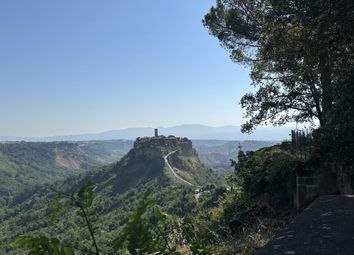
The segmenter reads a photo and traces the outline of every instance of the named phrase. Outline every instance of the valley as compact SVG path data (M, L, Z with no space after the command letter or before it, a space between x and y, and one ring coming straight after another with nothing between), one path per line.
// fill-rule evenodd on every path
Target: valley
M354 215L354 1L271 1L263 0L161 1L1 1L0 84L0 255L240 255L329 254L352 255L354 251L352 226Z
M68 177L77 175L93 168L116 162L124 156L133 146L134 141L128 140L101 140L103 141L53 142L0 142L0 206L10 202L11 198L22 192L32 189L33 187L63 179ZM192 143L202 163L210 169L231 171L230 159L236 159L240 144L243 150L254 150L274 144L276 142L262 141L234 141L212 140L193 140Z
M96 186L94 204L97 214L95 221L99 221L98 240L101 246L109 247L106 242L119 233L146 193L169 215L179 218L194 214L205 206L212 206L226 190L225 177L231 168L226 164L220 165L218 160L230 162L231 157L235 158L239 148L233 146L239 146L254 149L271 144L271 142L251 141L190 140L173 136L138 137L135 141L120 140L69 142L12 142L0 143L1 182L0 187L2 192L1 201L3 205L0 211L2 222L0 232L0 242L6 243L23 234L30 235L38 233L56 237L66 243L88 248L87 233L81 220L77 219L73 211L55 213L55 218L50 212L50 203L57 191L70 194L87 183L92 183ZM23 254L17 251L5 254ZM109 254L112 251L107 248L105 252Z
M102 246L111 237L117 234L130 215L135 209L139 200L143 197L146 192L163 208L166 213L180 217L192 212L197 206L194 196L194 187L187 184L195 183L199 186L211 185L215 187L223 184L223 178L217 173L205 167L200 161L191 141L186 138L167 137L152 137L138 138L134 143L133 147L119 162L92 169L61 181L43 185L39 188L30 190L15 196L9 206L0 210L0 215L2 222L0 233L0 242L7 242L24 233L28 234L43 233L52 236L56 236L66 242L77 243L86 239L86 233L82 228L82 222L78 221L72 212L68 212L64 219L59 218L53 221L48 214L48 203L53 197L53 189L69 194L86 183L91 182L96 185L94 205L97 211L100 229L99 240ZM184 183L172 176L169 167L175 168L179 175L183 176ZM166 155L169 155L167 164L165 163ZM79 245L85 245L84 241Z
M125 155L131 149L133 142L125 140L114 140L110 141L67 142L0 142L0 206L9 203L9 199L17 194L31 189L36 186L52 182L82 173L92 168L115 162Z
M228 171L232 171L231 164L231 159L236 160L240 148L245 151L254 151L262 148L271 146L276 144L280 141L268 141L246 140L235 141L215 140L193 140L193 145L196 149L198 153L200 160L207 166L215 170Z

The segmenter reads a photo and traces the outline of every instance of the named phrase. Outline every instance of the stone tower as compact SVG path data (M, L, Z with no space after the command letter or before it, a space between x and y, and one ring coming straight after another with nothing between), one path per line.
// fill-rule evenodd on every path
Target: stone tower
M155 128L155 137L158 137L158 130L159 129Z

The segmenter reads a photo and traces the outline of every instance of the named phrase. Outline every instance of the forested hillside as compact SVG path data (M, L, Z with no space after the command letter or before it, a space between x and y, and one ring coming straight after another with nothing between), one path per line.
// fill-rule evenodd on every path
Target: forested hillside
M9 202L9 198L13 197L19 192L29 189L34 186L76 175L93 167L100 166L118 161L122 157L133 147L133 141L125 140L107 140L103 141L56 142L4 142L0 143L0 204L5 204ZM237 141L205 140L193 140L193 145L197 152L202 163L208 167L215 170L221 169L223 170L231 168L230 159L236 159L240 144L243 150L253 150L274 144L273 142L261 141Z
M10 202L11 198L20 192L31 189L34 185L39 185L61 179L78 174L93 167L99 166L117 161L132 147L132 141L117 140L115 141L70 142L52 142L48 143L40 142L7 142L0 143L0 206Z
M253 151L265 147L271 146L277 143L276 141L252 141L254 140L246 141L234 141L212 140L193 140L193 144L197 150L200 160L207 166L213 169L218 170L231 170L231 160L236 160L239 150L241 149L245 151Z
M201 164L190 140L175 138L144 138L136 141L132 150L117 163L94 169L78 176L67 179L63 182L56 182L55 185L45 186L39 190L33 190L31 194L21 194L13 199L12 205L1 211L0 216L3 220L0 235L0 241L9 241L24 233L28 234L43 233L47 235L56 236L68 243L74 244L78 248L83 246L89 248L89 242L83 241L87 239L88 234L82 224L73 213L69 212L66 216L55 223L51 220L46 211L48 202L54 195L50 188L58 189L69 194L86 183L91 182L96 184L95 197L95 206L97 210L97 222L100 227L99 242L106 252L109 252L109 241L127 221L130 215L136 208L138 202L149 189L149 197L154 198L159 205L169 214L181 217L191 213L198 203L194 195L194 190L199 187L208 185L209 189L213 189L222 182L221 178ZM182 183L172 175L169 169L165 167L164 155L172 151L176 151L175 155L171 156L170 163L183 178L187 179L192 185Z

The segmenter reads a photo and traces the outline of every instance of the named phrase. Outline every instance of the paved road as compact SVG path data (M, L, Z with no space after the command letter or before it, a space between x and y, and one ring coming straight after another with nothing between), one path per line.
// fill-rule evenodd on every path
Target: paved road
M354 196L346 196L334 195L332 196L322 196L318 198L291 223L280 231L275 236L266 246L254 254L259 255L354 255Z
M171 155L177 152L178 151L173 151L171 152L165 156L164 155L164 159L165 163L170 170L172 172L176 179L191 186L195 186L195 185L189 182L178 175L176 173L172 167L169 163L167 158Z

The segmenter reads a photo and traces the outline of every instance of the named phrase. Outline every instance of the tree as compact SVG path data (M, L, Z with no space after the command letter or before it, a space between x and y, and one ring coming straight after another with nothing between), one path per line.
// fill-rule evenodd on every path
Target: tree
M153 199L149 198L150 191L147 191L139 202L135 212L130 217L128 221L117 238L112 241L113 248L117 254L133 254L131 255L150 254L179 255L176 246L176 242L178 233L183 233L177 221L167 214L163 212ZM81 250L82 254L95 255L100 255L102 253L96 241L95 232L92 223L92 216L96 215L96 210L94 206L94 191L96 187L93 183L89 182L82 186L76 191L70 195L60 191L55 191L56 195L49 203L47 211L50 216L54 219L62 216L70 210L75 210L77 215L84 219L92 240L92 249L84 247ZM73 245L66 244L55 238L49 238L42 234L35 236L21 236L17 238L7 246L0 243L0 248L9 249L22 249L32 255L72 255L76 254L77 250ZM192 250L193 254L205 254L203 253L197 253ZM181 240L186 240L182 236ZM191 249L194 247L191 243Z
M205 16L203 23L230 53L231 58L235 61L250 67L252 83L258 90L243 96L240 103L246 111L245 116L249 119L242 126L242 132L250 132L259 125L270 123L274 125L280 125L294 121L301 123L305 122L314 124L319 123L320 127L325 127L333 115L342 86L341 79L353 65L354 3L350 0L315 0L311 1L303 0L217 0L217 4Z
M122 230L120 235L113 241L114 250L121 252L125 250L130 254L135 255L148 254L180 255L175 246L171 245L170 236L176 231L174 223L167 214L163 213L160 208L156 205L154 200L148 198L148 191L141 200L135 212L131 216L128 222ZM153 208L152 219L147 217L148 211ZM153 218L153 224L150 222Z
M61 244L59 240L55 238L48 238L45 236L41 235L37 237L31 236L23 236L16 239L11 245L14 247L20 247L25 249L26 250L30 250L28 254L33 255L75 255L73 248L69 246Z
M56 197L50 201L48 208L48 213L53 219L64 215L69 209L75 209L78 216L83 218L90 233L94 250L87 250L85 254L100 255L101 253L97 245L93 227L90 218L97 212L93 206L93 194L96 187L93 183L89 182L70 195L56 190ZM38 236L21 236L11 243L12 248L22 248L27 251L32 255L75 255L75 249L69 245L63 244L56 238L49 238L44 235L40 235Z

